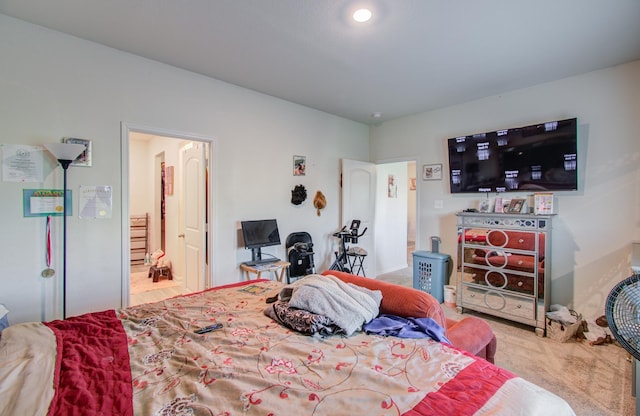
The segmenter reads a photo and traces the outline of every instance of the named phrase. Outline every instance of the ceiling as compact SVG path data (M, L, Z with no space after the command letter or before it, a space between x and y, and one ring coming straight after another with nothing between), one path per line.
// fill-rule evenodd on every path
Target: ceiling
M347 0L191 0L187 1L143 0L0 0L1 13L118 49L366 124L372 124L448 106L640 59L640 0ZM356 6L365 4L373 11L373 20L358 25L349 18Z

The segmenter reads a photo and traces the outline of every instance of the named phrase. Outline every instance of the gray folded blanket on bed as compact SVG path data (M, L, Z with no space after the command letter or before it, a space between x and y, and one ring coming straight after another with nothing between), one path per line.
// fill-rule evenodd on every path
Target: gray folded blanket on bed
M362 325L370 321L378 315L380 303L382 299L382 293L378 290L373 291L363 287L344 282L336 277L312 274L287 286L280 291L279 297L281 301L288 301L290 307L306 310L315 314L326 316L342 329L347 336L360 329Z

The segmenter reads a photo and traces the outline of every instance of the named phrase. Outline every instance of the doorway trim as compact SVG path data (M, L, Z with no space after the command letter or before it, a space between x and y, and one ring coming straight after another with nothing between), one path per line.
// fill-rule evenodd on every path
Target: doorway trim
M204 263L205 277L205 287L212 287L212 272L215 261L213 254L215 253L214 244L214 204L214 177L215 165L214 160L216 139L211 137L147 126L126 122L121 122L121 220L122 250L121 257L122 261L121 268L121 307L128 307L130 302L130 219L129 188L130 174L130 156L129 152L130 140L130 134L133 132L208 143L209 147L208 162L210 167L207 174L208 214L207 233L206 242L209 253L203 257L203 262L209 259L208 267Z
M418 250L419 243L420 229L420 214L421 188L419 179L420 165L420 160L417 156L415 157L407 156L405 157L401 157L378 160L371 162L377 166L381 165L397 163L415 163L416 186L415 207L415 234L416 232L415 250Z

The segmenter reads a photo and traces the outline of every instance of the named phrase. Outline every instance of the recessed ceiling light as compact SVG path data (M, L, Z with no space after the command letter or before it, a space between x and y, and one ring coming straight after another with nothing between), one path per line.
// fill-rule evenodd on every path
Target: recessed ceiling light
M359 9L354 12L353 15L353 19L357 22L362 23L366 22L370 20L372 16L372 12L368 9L362 8L364 9Z
M371 114L371 117L375 119L378 119L382 117L382 113L380 112L375 112Z

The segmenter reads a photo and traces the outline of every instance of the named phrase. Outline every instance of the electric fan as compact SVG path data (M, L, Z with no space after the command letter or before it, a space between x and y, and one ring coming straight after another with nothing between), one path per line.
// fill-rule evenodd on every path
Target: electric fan
M605 313L610 330L616 339L622 346L627 351L637 360L640 360L640 274L635 274L618 283L610 292L606 301Z

